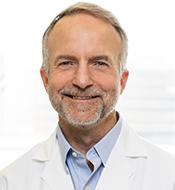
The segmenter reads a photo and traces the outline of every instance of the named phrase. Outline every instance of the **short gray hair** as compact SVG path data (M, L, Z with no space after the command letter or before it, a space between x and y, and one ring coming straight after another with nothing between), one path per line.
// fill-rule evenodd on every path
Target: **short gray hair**
M126 61L128 52L128 41L127 36L125 32L118 21L116 17L110 12L99 6L95 4L89 3L79 2L69 7L56 16L46 30L43 36L42 45L43 59L42 68L45 69L46 73L50 72L49 71L48 58L48 53L47 44L48 36L51 31L57 22L62 18L66 16L70 16L72 15L79 14L83 13L91 15L104 21L109 23L114 27L116 31L119 35L122 41L122 49L119 57L120 71L121 72L125 69L126 65Z

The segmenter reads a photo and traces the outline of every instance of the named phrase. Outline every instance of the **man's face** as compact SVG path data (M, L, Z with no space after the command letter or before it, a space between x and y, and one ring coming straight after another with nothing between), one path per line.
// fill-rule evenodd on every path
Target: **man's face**
M121 75L119 72L119 55L121 51L121 39L113 27L109 24L105 22L86 14L80 14L72 16L67 16L61 19L54 27L49 35L47 44L48 52L49 72L47 76L45 71L41 69L41 75L46 89L49 95L49 97L53 106L58 113L59 117L71 125L77 127L85 128L94 126L96 125L110 114L113 110L120 94L124 88L128 75L127 71Z

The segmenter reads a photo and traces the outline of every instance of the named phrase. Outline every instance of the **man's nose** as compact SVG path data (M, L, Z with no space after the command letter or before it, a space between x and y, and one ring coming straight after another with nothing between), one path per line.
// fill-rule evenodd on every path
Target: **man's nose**
M88 68L88 65L86 63L83 63L79 64L79 65L75 73L75 75L73 81L73 85L79 87L77 88L85 89L93 85L93 82L91 77L92 77L90 72Z

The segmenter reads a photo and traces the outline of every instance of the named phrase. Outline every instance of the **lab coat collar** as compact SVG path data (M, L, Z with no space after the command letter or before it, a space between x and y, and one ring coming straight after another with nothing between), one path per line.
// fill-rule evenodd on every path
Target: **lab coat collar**
M122 146L122 150L124 151L124 156L129 157L142 157L147 158L148 154L148 153L145 147L145 140L136 133L131 127L127 125L126 121L122 119L122 128L121 133L119 137L118 144L115 146Z
M137 163L140 163L139 157L141 160L141 164L143 167L148 156L147 151L144 145L144 141L129 127L127 126L126 122L122 119L122 129L119 138L110 155L106 165L103 171L97 186L97 190L105 189L109 189L109 184L114 184L119 185L120 189L128 190L132 189L131 187L134 183L134 177L139 167ZM64 167L62 163L61 156L58 144L56 138L56 130L51 136L51 137L37 148L33 156L33 160L45 163L45 165L41 178L44 182L44 186L48 186L48 189L54 190L61 185L62 189L69 189L69 190L73 189L73 186L70 175L66 173ZM137 159L139 162L135 162Z
M57 140L56 139L56 130L55 130L48 140L39 145L39 146L36 150L33 156L33 160L42 164L43 163L44 165L43 170L41 174L41 180L43 183L43 190L49 190L47 189L53 190L57 190L59 186L60 187L63 189L66 189L73 190L73 185L71 180L71 176L66 172L64 167L62 163L61 156Z
M140 190L141 188L143 177L142 172L148 157L147 151L145 147L144 142L131 128L127 126L126 121L122 120L122 129L117 143L114 147L109 158L105 168L104 169L101 176L98 184L96 190L107 189L114 189L114 187L124 190Z
M45 141L41 143L36 147L34 152L33 155L32 159L34 160L43 162L48 161L50 160L54 152L55 145L57 144L56 139L56 135L57 129L56 129L49 138Z
M127 124L122 117L121 122L122 128L117 144L114 146L122 146L122 148L126 157L147 157L147 151L144 147L144 142L140 136L139 138L137 133L130 127ZM50 137L44 142L38 145L39 146L36 150L33 155L33 160L43 161L47 161L50 160L53 154L56 145L58 148L57 138L56 140L57 127L56 129Z

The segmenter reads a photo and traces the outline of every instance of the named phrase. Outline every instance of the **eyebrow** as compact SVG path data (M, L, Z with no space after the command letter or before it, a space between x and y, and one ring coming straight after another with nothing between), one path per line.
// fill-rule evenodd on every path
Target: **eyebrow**
M67 55L60 55L56 57L55 62L55 64L58 60L62 59L67 60L73 60L77 61L77 58L73 56Z
M111 62L111 59L106 55L100 55L98 56L94 56L89 59L90 61L99 60L103 60Z

